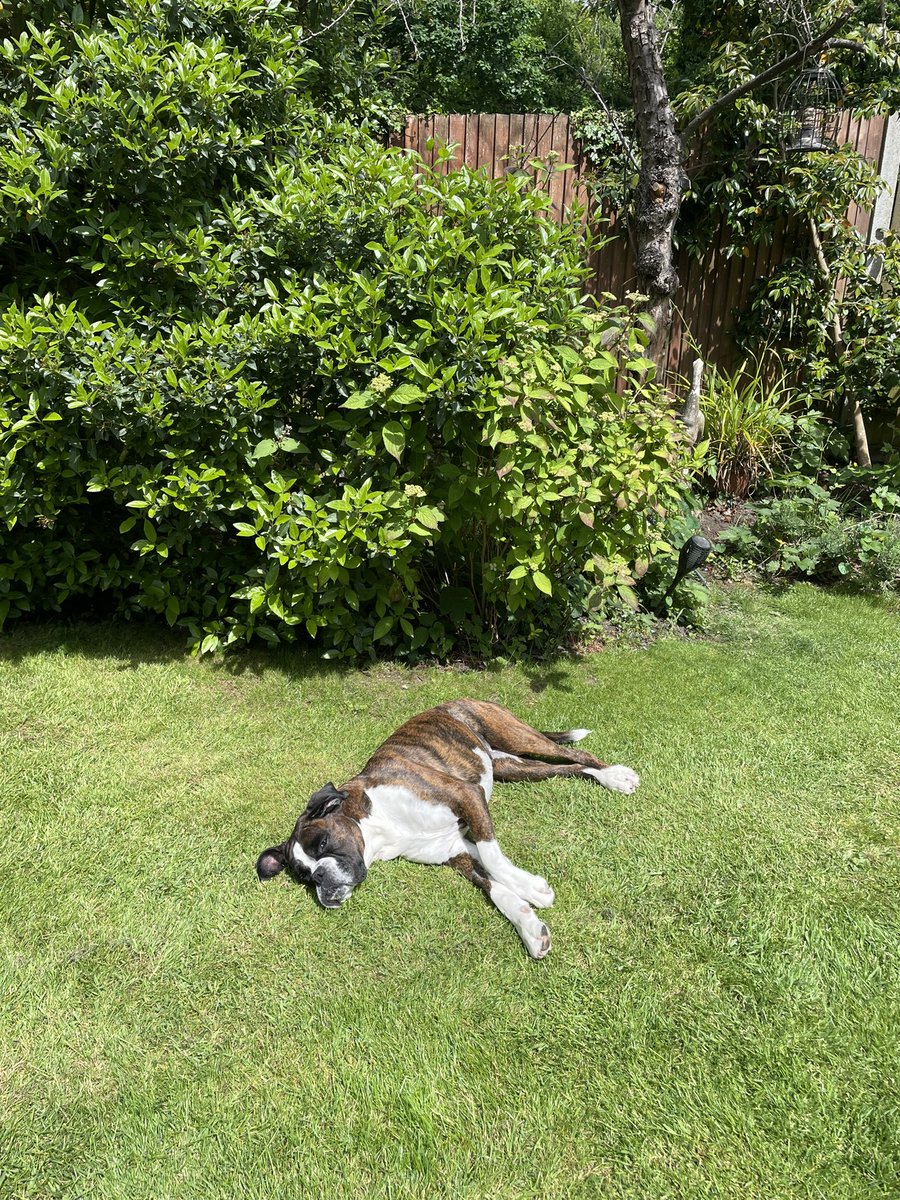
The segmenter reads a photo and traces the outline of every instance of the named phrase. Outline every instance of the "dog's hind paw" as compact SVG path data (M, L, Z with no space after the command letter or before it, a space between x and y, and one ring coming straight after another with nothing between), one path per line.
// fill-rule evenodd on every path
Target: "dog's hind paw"
M634 771L627 767L620 765L613 765L602 769L584 768L583 773L596 781L602 786L610 790L630 795L636 791L640 783L640 778Z

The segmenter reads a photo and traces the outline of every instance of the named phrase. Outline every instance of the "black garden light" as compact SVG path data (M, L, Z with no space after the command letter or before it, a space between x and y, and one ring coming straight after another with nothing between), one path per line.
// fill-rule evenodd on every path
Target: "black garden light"
M675 575L660 603L660 610L664 607L669 597L682 579L702 565L708 557L712 548L711 542L701 535L693 535L684 544L679 552L678 565Z
M788 117L788 132L785 151L790 154L802 154L817 151L830 151L836 147L842 94L836 78L828 67L821 65L802 71L789 87L781 106Z

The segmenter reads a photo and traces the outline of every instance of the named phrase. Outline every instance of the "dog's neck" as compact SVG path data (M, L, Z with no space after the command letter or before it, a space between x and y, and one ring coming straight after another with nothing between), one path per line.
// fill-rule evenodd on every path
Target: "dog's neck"
M365 787L361 776L355 776L340 787L340 791L346 793L345 799L341 802L340 811L343 815L359 823L367 816L370 810L370 804L365 792Z

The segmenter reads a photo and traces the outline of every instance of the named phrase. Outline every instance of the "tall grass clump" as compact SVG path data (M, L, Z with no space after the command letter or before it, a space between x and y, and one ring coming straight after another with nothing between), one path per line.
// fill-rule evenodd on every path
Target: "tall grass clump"
M783 373L771 371L762 359L745 361L733 372L712 368L707 379L704 405L705 431L713 464L714 490L717 495L747 499L763 475L773 475L790 440L793 423L790 413L791 394Z

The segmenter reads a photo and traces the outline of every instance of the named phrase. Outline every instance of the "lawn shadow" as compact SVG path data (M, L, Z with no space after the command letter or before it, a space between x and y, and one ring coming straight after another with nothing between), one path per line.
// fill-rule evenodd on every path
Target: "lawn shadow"
M536 694L540 694L549 689L565 692L570 692L574 690L569 680L567 672L558 663L575 664L578 660L576 655L560 653L559 657L550 662L530 663L522 662L522 670L527 679L530 690Z
M146 665L194 661L184 631L170 628L157 617L141 615L129 620L104 615L100 617L23 617L0 636L0 663L16 664L41 654L63 654L88 658L111 660L119 671L137 670ZM441 663L433 659L410 664L390 657L326 661L316 650L305 645L289 644L270 646L257 643L251 646L238 646L202 659L223 676L254 678L276 669L292 680L315 681L394 666L401 670L440 668L459 671L462 678L470 671L497 675L513 664L505 658L478 663ZM580 660L580 654L560 648L553 657L517 659L514 664L522 671L531 692L537 695L549 690L571 692L570 671Z
M194 661L183 631L174 630L152 618L123 619L73 620L64 618L22 619L10 631L0 634L0 662L15 665L41 654L62 654L88 658L112 660L119 671L138 670L145 665ZM231 676L258 676L275 669L295 680L314 680L347 673L353 664L326 661L304 646L283 645L278 647L236 647L207 660L216 672Z

